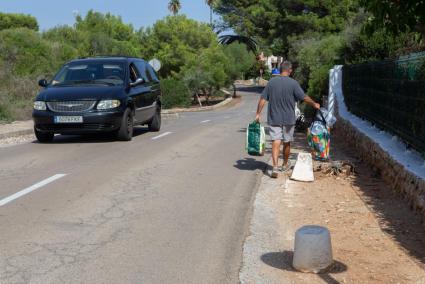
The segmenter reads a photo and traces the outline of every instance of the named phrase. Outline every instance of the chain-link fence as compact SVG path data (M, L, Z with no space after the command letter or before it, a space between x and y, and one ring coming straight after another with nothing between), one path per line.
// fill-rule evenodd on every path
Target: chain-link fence
M353 65L344 66L343 71L343 89L345 100L350 111L355 114L398 136L414 149L425 155L425 52L402 57L397 60L375 62Z

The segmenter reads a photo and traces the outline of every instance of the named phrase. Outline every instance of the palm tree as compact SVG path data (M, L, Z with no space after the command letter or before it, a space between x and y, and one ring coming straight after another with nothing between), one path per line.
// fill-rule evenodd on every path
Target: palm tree
M179 0L170 0L169 5L168 3L168 8L170 12L174 15L178 14L178 13L181 8L181 4Z
M206 0L206 4L210 7L210 26L213 27L212 19L213 13L213 6L215 2L215 0Z

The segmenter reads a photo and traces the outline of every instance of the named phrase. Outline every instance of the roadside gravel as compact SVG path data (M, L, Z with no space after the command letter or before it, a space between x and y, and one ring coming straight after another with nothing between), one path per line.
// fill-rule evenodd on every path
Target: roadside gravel
M34 135L35 134L26 134L28 135L24 135L0 139L0 148L8 147L12 146L26 143L34 141L36 139Z

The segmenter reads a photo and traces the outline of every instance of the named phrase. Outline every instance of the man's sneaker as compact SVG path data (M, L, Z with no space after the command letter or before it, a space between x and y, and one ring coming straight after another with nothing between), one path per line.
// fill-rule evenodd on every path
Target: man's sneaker
M290 170L291 168L291 164L289 161L288 164L282 166L281 169L282 172L286 172Z
M272 170L271 175L272 178L277 178L279 173L279 169L276 167L275 166Z

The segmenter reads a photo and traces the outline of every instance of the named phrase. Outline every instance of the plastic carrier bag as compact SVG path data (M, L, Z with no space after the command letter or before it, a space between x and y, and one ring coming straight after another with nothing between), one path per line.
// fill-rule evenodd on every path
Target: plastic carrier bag
M317 111L314 121L323 121L323 119L326 123L326 126L329 127L333 127L333 126L337 120L335 116L325 108L321 107L319 111Z
M322 110L318 110L319 116L322 119L314 121L310 127L307 131L307 135L308 143L312 151L312 155L314 159L318 160L325 161L329 159L330 145L330 129L327 125L327 123L321 111Z
M264 155L265 147L265 132L264 128L259 122L255 121L248 125L246 133L246 150L248 154L253 155L261 156Z

